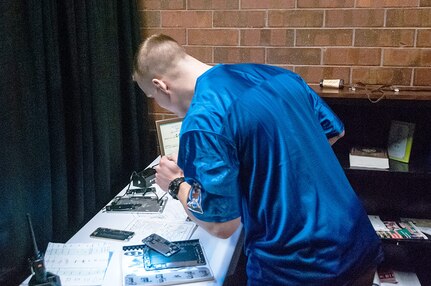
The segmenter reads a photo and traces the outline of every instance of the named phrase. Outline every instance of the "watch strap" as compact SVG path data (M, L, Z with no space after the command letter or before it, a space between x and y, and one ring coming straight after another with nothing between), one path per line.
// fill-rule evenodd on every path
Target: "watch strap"
M180 186L184 181L185 183L185 178L183 177L179 177L171 181L168 187L168 192L174 199L178 200L178 194Z

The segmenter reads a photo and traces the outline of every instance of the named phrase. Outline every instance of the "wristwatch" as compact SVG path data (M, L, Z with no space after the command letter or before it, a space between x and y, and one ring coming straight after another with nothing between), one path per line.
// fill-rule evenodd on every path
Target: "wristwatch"
M178 200L178 194L180 186L184 181L185 183L185 178L183 177L179 177L171 181L168 187L168 192L174 199Z

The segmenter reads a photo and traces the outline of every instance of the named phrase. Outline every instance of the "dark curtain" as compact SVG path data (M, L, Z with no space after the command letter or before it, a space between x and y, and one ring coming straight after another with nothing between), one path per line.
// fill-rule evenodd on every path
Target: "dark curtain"
M1 251L0 270L0 285L17 285L30 274L27 259L33 252L26 215L30 214L40 250L45 250L48 241L65 242L126 185L133 170L142 170L156 155L148 153L148 113L146 100L131 79L132 59L140 39L136 0L61 0L9 0L0 2L0 66L1 70L0 85L0 245Z

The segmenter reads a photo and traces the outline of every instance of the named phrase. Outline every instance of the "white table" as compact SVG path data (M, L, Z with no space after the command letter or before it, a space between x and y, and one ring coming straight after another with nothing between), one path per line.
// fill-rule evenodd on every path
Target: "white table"
M106 212L103 208L69 240L68 243L84 243L105 242L110 244L114 252L109 264L102 286L122 286L121 262L122 246L142 244L141 240L144 238L136 235L128 242L117 241L106 239L91 238L90 235L97 227L104 227L123 230L138 217L148 216L148 219L154 219L157 215L127 212ZM181 285L222 285L228 273L229 268L231 264L235 267L237 257L233 256L236 250L243 245L239 239L242 227L240 227L229 239L222 239L214 237L198 226L190 239L199 239L208 259L215 278L213 281L189 283ZM158 218L162 216L176 217L180 220L184 220L185 213L179 201L171 199L170 195L163 212ZM27 285L29 278L21 284L22 285ZM157 164L158 160L157 158L150 166ZM126 187L118 195L124 194Z

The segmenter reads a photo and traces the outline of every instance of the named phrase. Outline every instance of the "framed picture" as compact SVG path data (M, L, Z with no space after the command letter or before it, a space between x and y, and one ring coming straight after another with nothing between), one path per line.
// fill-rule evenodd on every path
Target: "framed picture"
M171 118L169 119L159 120L155 122L156 126L156 129L160 151L161 156L177 153L179 148L179 136L183 118Z
M415 127L414 123L392 120L389 132L388 145L388 155L390 159L402 162L407 163L409 162L410 156L413 140L413 135Z

